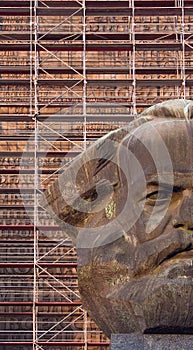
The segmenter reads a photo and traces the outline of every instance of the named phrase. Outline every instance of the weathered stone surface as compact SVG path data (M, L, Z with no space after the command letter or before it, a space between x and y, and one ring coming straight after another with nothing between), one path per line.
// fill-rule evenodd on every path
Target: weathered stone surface
M111 350L144 350L144 336L141 334L134 334L130 333L132 334L112 334L111 337Z
M189 350L193 348L193 335L177 335L172 334L166 335L159 335L155 334L153 335L145 334L146 335L141 334L112 334L111 339L111 350Z
M193 101L177 100L157 105L144 112L142 117L130 123L127 127L113 132L102 138L75 160L71 165L45 193L44 205L72 238L77 246L79 287L84 305L101 329L109 336L113 333L155 332L160 333L193 333L193 193L193 120L191 120ZM149 114L152 119L148 119Z

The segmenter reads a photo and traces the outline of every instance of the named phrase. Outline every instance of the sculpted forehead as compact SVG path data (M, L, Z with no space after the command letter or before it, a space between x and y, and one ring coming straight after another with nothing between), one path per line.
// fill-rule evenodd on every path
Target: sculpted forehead
M127 143L127 148L135 155L142 167L145 175L155 174L157 171L157 166L160 165L161 169L166 172L171 171L171 164L175 173L191 173L193 169L193 121L179 120L164 120L160 121L154 121L146 124L136 129L132 136L128 136Z

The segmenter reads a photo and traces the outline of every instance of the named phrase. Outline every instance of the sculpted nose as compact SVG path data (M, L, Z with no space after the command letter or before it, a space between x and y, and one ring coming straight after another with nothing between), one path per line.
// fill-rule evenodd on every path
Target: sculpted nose
M193 230L193 192L191 191L190 191L186 193L180 206L179 206L177 214L173 221L173 226L176 228L183 228L191 230Z

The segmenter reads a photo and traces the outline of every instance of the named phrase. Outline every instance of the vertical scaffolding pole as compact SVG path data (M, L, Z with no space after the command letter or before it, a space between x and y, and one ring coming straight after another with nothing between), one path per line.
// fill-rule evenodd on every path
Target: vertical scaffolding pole
M37 14L38 0L35 0L34 3L34 119L36 120L38 113L38 97L37 88L38 74L39 64L37 47L38 43L38 16ZM35 131L37 131L36 128ZM36 127L36 124L35 125Z
M30 117L34 116L33 115L33 0L30 0L30 89L29 93L30 103Z
M88 324L87 315L87 311L84 311L84 341L85 345L84 346L84 350L87 350L88 348L88 344L87 346L88 340Z
M184 4L184 0L181 0L182 16L181 23L182 31L181 35L182 47L182 75L183 93L183 98L186 99L186 72L185 55L185 21Z
M84 120L83 131L83 146L85 150L87 146L87 105L86 107L87 99L87 90L86 71L86 25L86 0L83 0L83 5L82 3L83 9L83 55L83 77L84 81L83 84L83 116ZM84 341L85 345L84 346L84 350L87 350L87 313L88 312L84 311Z
M33 82L34 96L34 118L33 116L34 122L34 219L34 267L33 265L34 273L34 277L33 300L33 350L37 350L38 346L37 344L38 328L37 314L38 310L37 311L38 291L38 269L37 265L38 255L38 197L37 199L38 191L38 154L37 156L38 148L38 123L37 119L38 111L37 83L38 77L37 46L38 34L37 36L38 30L38 25L37 12L38 0L35 0L34 5L34 78Z
M133 46L132 55L132 81L133 79L132 86L132 98L133 114L135 118L137 114L136 103L136 66L136 55L135 38L135 0L131 0L132 10L132 28L131 26L132 34L132 48Z
M82 27L83 34L82 32L83 40L83 58L82 56L83 62L83 80L84 78L83 85L83 118L84 122L83 127L83 146L85 150L87 146L87 108L86 104L87 100L87 90L86 71L86 0L83 0L82 7L83 5L83 24L82 22L83 28Z
M184 0L182 0L182 54L183 64L182 68L183 82L183 90L184 100L186 97L186 59L185 52L186 48L185 43L185 29L184 12Z

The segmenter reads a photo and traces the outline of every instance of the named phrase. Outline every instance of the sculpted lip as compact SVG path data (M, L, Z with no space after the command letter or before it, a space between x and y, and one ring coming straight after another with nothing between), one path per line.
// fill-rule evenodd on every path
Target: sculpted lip
M189 235L191 239L190 238L189 242L186 247L175 251L170 253L170 254L160 262L160 265L164 263L166 261L172 261L178 259L186 259L193 258L193 231L191 230L186 230L182 229L180 230L183 235Z
M193 248L188 248L185 250L177 253L172 256L168 257L162 261L162 262L155 270L155 276L160 278L164 278L168 280L174 280L175 278L176 283L180 283L180 281L183 277L183 279L188 281L188 283L192 283L193 273Z
M187 248L181 251L175 252L171 254L169 254L166 258L161 261L159 265L161 265L165 263L166 262L170 262L171 260L171 262L180 259L178 260L185 259L191 259L189 258L193 259L193 248L191 243Z
M163 236L161 235L155 239L145 242L137 247L134 258L130 264L131 268L131 276L142 276L149 273L155 269L160 267L165 266L165 264L169 265L173 262L177 263L177 259L183 257L184 254L187 258L191 257L193 261L193 242L192 231L183 229L174 229L169 232Z

